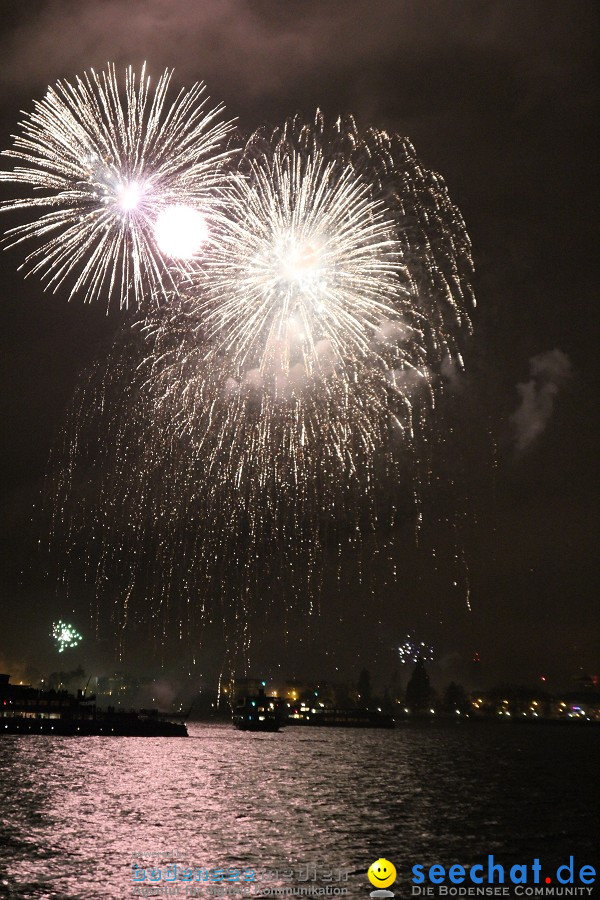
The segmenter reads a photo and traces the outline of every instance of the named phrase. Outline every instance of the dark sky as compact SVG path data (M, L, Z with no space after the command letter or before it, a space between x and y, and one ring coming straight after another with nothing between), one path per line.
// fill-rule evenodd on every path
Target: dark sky
M466 660L477 646L491 677L531 681L543 671L562 683L580 668L600 672L600 642L595 553L597 543L598 367L596 192L598 5L587 0L508 2L365 0L283 2L279 0L167 0L79 2L0 0L0 143L7 148L20 113L55 80L113 60L118 65L147 63L153 75L173 65L177 85L201 79L245 128L279 121L298 110L309 116L318 104L330 118L350 110L364 127L372 123L410 136L425 164L441 172L464 215L475 248L477 305L474 336L466 350L467 378L456 420L469 430L469 415L478 419L468 468L479 520L468 540L473 612L460 600L426 596L415 585L413 551L400 556L407 571L400 587L368 608L359 595L336 601L322 622L322 646L336 647L339 674L350 674L357 662L391 664L390 648L414 627L437 645L441 660ZM18 274L18 250L0 256L2 429L0 468L5 485L0 531L5 566L1 577L0 664L14 667L23 659L45 667L58 665L46 634L52 618L69 606L44 575L32 547L37 531L29 526L51 447L80 374L118 326L118 315L40 292L39 284ZM86 665L100 665L90 649Z

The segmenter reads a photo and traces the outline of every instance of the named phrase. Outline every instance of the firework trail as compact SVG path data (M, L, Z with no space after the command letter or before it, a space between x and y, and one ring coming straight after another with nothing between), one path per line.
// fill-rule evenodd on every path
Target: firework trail
M219 215L224 184L225 143L233 124L221 120L222 106L208 110L204 85L196 83L187 91L181 90L170 106L167 101L172 72L166 69L152 90L144 66L138 75L129 67L122 90L114 67L110 65L99 74L92 70L73 82L59 81L22 121L20 134L14 138L14 148L3 154L17 161L13 172L0 172L0 180L32 188L35 195L2 202L2 210L24 210L34 218L9 230L4 241L10 246L32 240L36 245L26 257L24 267L40 275L47 288L55 290L67 283L70 297L80 292L86 301L115 300L123 307L142 304L144 297L159 299L194 265L193 259Z
M186 288L124 330L107 362L94 374L74 408L56 494L56 532L68 532L65 571L74 572L78 559L96 586L98 610L110 601L118 632L149 617L158 632L175 625L183 635L205 620L221 616L242 631L268 591L282 602L317 597L327 548L356 543L383 523L393 525L406 496L416 496L431 474L431 410L441 389L444 364L462 366L459 345L470 329L470 245L464 224L440 177L422 166L408 140L373 130L361 134L350 117L327 129L320 114L311 126L295 118L276 130L259 129L247 142L229 179L227 208Z

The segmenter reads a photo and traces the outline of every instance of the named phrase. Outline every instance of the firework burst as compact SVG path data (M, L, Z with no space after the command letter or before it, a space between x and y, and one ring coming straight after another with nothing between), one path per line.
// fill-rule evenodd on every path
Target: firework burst
M123 91L113 65L101 72L90 71L73 82L59 81L22 121L20 134L14 138L14 148L4 153L18 162L13 171L0 173L0 180L32 188L34 196L2 202L3 210L24 210L34 218L9 230L5 240L10 246L31 240L37 245L26 257L24 267L40 275L47 288L57 290L65 281L71 296L81 293L85 300L116 300L123 308L132 302L139 306L145 297L161 298L193 266L193 259L218 217L224 180L223 163L227 154L223 147L233 125L221 120L222 106L209 110L203 84L195 84L189 91L180 91L170 106L167 101L172 72L165 71L152 91L144 66L139 76L127 68Z
M374 199L382 203L387 217L393 219L404 276L408 278L413 296L418 298L428 365L434 366L447 355L460 361L460 338L471 331L470 310L475 302L470 280L473 269L470 240L460 210L452 201L443 178L422 163L408 138L372 127L360 132L352 115L346 115L329 125L318 110L313 121L308 123L298 116L288 119L282 128L259 128L247 142L245 159L267 152L269 147L290 148L303 157L323 156L341 169L351 166L356 175L369 184Z
M413 633L406 635L404 642L398 648L399 657L402 664L415 663L420 660L427 661L432 661L434 657L434 648L423 641L417 641Z
M59 620L53 624L52 631L52 636L55 642L58 652L61 653L66 649L71 649L79 645L82 639L81 634L71 625L61 620Z
M460 336L470 331L470 246L462 220L439 177L422 166L408 142L373 130L361 135L350 118L327 130L320 115L312 127L291 119L281 130L256 132L248 141L228 184L230 202L189 284L124 332L99 376L91 380L74 412L57 494L57 533L67 525L69 571L83 558L87 576L95 579L99 609L111 595L118 629L149 616L160 630L176 622L184 635L199 619L217 614L242 625L268 591L280 601L317 596L327 550L394 522L406 499L417 495L431 462L430 411L442 386L441 367L448 358L460 366Z
M343 492L361 471L368 484L377 454L387 452L391 432L412 429L412 401L419 384L429 387L422 337L422 314L400 255L400 245L380 203L373 200L369 186L351 169L326 160L322 152L307 156L278 141L269 153L245 159L232 180L232 202L217 241L207 250L201 271L194 276L195 290L145 322L143 330L148 347L146 386L154 398L157 418L174 439L184 438L194 456L201 458L211 487L218 481L250 498L255 484L263 493L268 485L293 484L299 506L307 509L307 496L315 491L314 503L324 512L333 506L322 493L325 484Z
M234 175L229 217L197 281L198 293L192 310L207 346L207 359L223 359L230 371L245 379L251 371L275 394L281 393L275 381L291 377L312 379L336 372L345 379L357 363L384 364L385 332L420 338L414 309L403 274L400 249L392 224L384 215L383 205L372 200L370 188L348 167L342 170L319 154L304 158L288 146L277 145L272 153L247 161L248 174Z

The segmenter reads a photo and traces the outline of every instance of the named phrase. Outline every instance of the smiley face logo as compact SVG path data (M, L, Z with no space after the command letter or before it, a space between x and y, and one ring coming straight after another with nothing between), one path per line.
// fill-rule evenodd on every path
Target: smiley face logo
M396 870L393 864L386 859L380 858L369 867L367 874L371 884L378 888L385 888L391 885L397 879Z

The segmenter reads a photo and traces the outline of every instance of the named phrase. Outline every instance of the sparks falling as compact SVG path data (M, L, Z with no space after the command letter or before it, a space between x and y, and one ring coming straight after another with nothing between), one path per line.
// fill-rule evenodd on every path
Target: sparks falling
M320 114L311 126L293 118L278 129L253 133L228 175L228 204L215 231L205 233L201 267L194 268L187 284L122 331L108 360L97 366L74 406L58 480L55 535L67 534L65 570L70 571L83 559L86 576L96 583L98 611L109 605L119 633L149 617L160 632L175 626L183 636L216 616L246 634L248 619L268 596L287 606L298 600L318 601L327 552L344 545L359 548L363 538L405 516L406 498L419 498L431 476L431 451L440 427L432 428L431 412L443 388L443 366L462 369L461 342L470 331L470 245L464 224L440 177L423 167L409 142L372 129L361 134L350 117L327 129ZM416 506L416 529L423 514Z
M40 275L46 287L56 292L64 283L71 297L79 293L87 301L118 302L122 307L142 305L144 299L157 302L189 272L213 222L218 218L224 181L225 142L233 126L221 118L223 106L208 109L204 84L196 84L177 95L170 106L167 101L172 73L166 69L152 91L144 66L139 75L128 67L122 89L114 65L97 74L94 69L72 82L59 81L23 120L13 148L3 154L17 161L13 171L0 173L0 180L34 189L35 195L2 202L2 210L25 210L31 220L6 231L5 243L11 246L30 241L36 245L25 258L24 268Z

